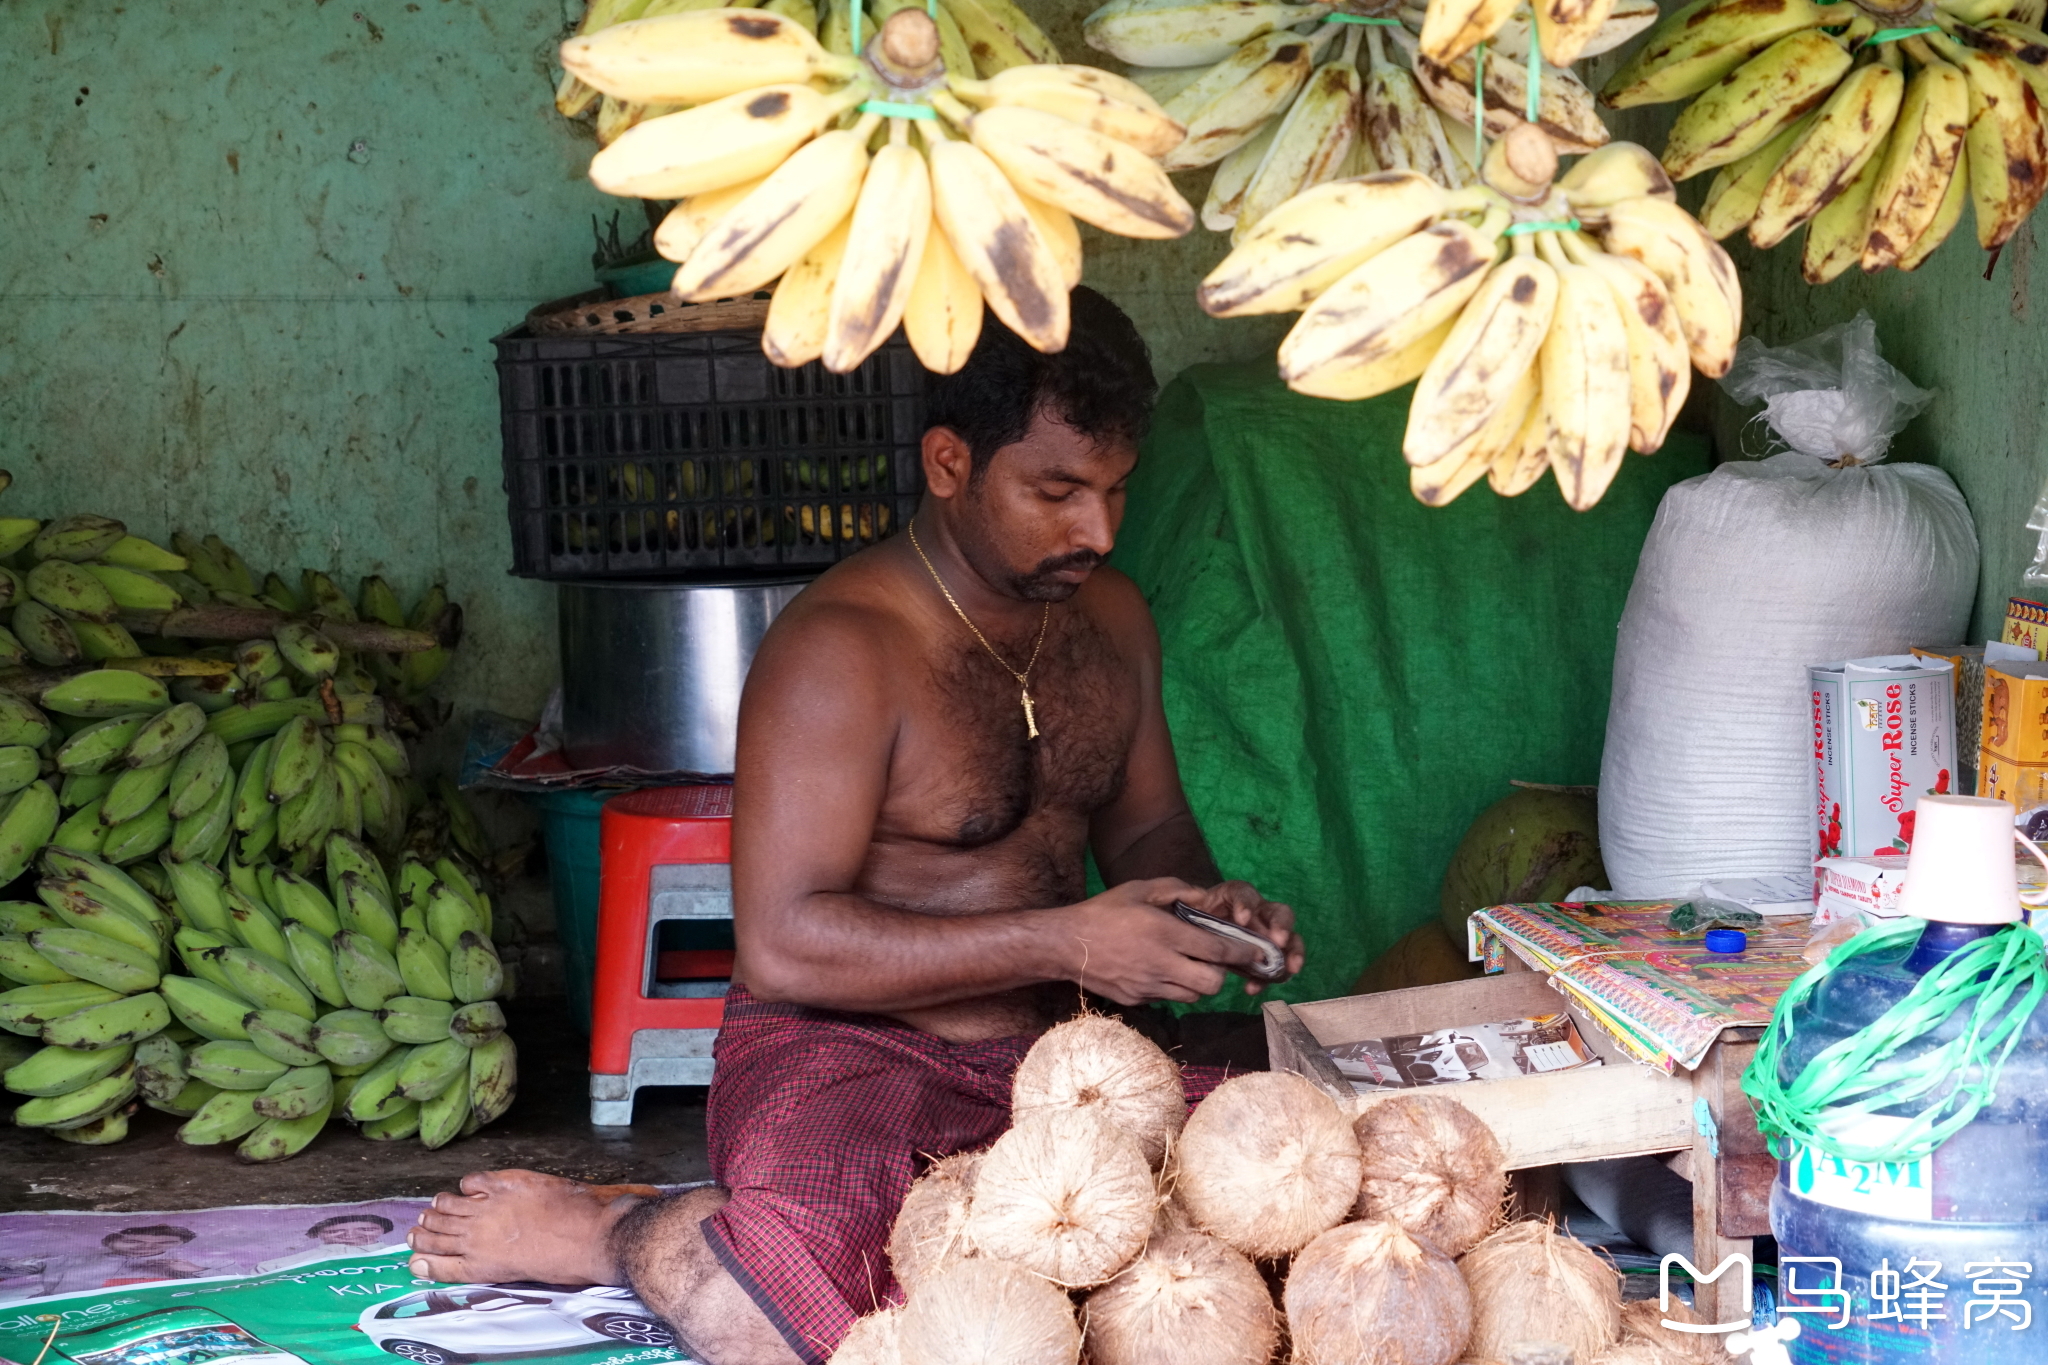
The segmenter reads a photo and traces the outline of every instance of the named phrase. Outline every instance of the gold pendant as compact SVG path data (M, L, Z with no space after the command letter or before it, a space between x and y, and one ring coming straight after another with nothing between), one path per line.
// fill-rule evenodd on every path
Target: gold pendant
M1022 689L1020 695L1021 703L1027 723L1027 739L1033 739L1039 738L1039 731L1035 721L1034 703L1027 688Z

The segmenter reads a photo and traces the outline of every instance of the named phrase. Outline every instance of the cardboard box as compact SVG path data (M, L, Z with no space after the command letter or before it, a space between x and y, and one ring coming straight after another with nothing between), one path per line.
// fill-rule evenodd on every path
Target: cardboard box
M1813 778L1808 786L1815 823L1814 858L1869 855L1888 848L1902 853L1910 848L1915 806L1921 793L1953 793L1957 781L1952 666L1948 661L1897 654L1809 668Z
M1984 676L1982 749L2010 762L2025 765L2048 764L2048 662L1997 661L1986 664Z
M2048 658L2048 605L2020 598L2011 598L2008 603L2001 640L2005 643L2033 649L2036 659Z
M1907 859L1897 855L1860 857L1825 857L1815 865L1815 928L1852 916L1897 918L1899 896L1904 884Z
M1977 795L2007 801L2015 807L2017 825L2021 832L2037 842L2048 840L2048 765L2017 763L1986 749L1980 757L1980 773Z

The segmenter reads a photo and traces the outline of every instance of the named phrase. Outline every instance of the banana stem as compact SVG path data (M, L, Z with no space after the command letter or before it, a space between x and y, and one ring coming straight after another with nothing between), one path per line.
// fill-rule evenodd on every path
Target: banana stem
M880 126L883 116L877 113L871 112L865 114L857 121L852 130L861 141L866 141L872 137L876 129Z
M1512 212L1505 201L1496 201L1487 210L1476 230L1490 240L1496 241L1512 220Z
M1364 30L1363 39L1368 51L1368 58L1371 70L1377 71L1386 67L1387 63L1384 46L1384 40L1377 26L1353 26ZM1347 35L1346 59L1355 63L1359 34Z
M910 131L909 126L911 120L904 118L893 118L890 120L889 135L891 145L902 146L908 145Z
M929 98L932 105L947 120L964 129L973 115L973 111L945 90L932 92Z
M1556 239L1559 234L1553 231L1544 231L1527 235L1537 239L1535 246L1539 254L1555 268L1573 264L1566 256L1565 251Z
M443 646L453 647L462 635L462 612L453 603L425 630L414 630L367 622L351 622L328 618L211 603L165 611L122 612L120 623L132 632L194 640L240 641L270 636L282 624L296 622L314 627L344 650L385 653L420 652Z

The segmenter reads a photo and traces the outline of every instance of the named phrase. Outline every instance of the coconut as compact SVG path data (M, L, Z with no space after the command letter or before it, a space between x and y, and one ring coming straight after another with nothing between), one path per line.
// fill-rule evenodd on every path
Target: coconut
M1510 1347L1528 1341L1555 1342L1569 1347L1577 1360L1591 1361L1616 1342L1621 1330L1620 1280L1613 1266L1579 1241L1556 1234L1546 1222L1523 1221L1511 1224L1478 1243L1458 1262L1475 1306L1471 1355L1481 1361L1506 1360Z
M1625 1337L1593 1359L1590 1365L1695 1365L1701 1358L1693 1355L1679 1352L1645 1338L1629 1338Z
M1672 1362L1697 1362L1701 1365L1711 1365L1725 1355L1714 1336L1708 1334L1680 1332L1664 1326L1665 1319L1692 1324L1702 1324L1705 1320L1681 1301L1674 1300L1666 1310L1655 1299L1624 1302L1621 1308L1621 1348L1640 1344L1661 1352Z
M979 1255L1009 1261L1066 1287L1086 1287L1106 1282L1141 1252L1160 1203L1152 1172L1137 1144L1085 1110L1049 1109L1021 1119L989 1149L980 1163L963 1232Z
M1284 1302L1292 1343L1292 1365L1448 1365L1461 1360L1473 1325L1473 1305L1464 1280L1450 1258L1409 1236L1397 1223L1378 1220L1350 1223L1322 1233L1294 1258L1285 1284Z
M1017 1118L1051 1109L1088 1110L1136 1140L1149 1163L1157 1168L1185 1119L1186 1107L1179 1068L1158 1046L1121 1022L1099 1015L1084 1015L1052 1028L1033 1045L1019 1066L1013 1083L1012 1106Z
M891 1308L863 1317L854 1323L830 1358L829 1365L901 1365L898 1332L900 1309Z
M973 1254L962 1235L976 1174L983 1156L982 1152L954 1154L933 1164L925 1175L914 1181L904 1200L887 1244L887 1253L895 1279L907 1294L932 1271L950 1259Z
M1352 1213L1357 1217L1390 1219L1450 1257L1460 1256L1482 1239L1500 1220L1506 1189L1503 1152L1491 1129L1457 1101L1437 1096L1402 1096L1369 1106L1353 1123L1362 1158L1362 1186Z
M1081 1334L1069 1298L1050 1283L1017 1266L983 1257L956 1261L934 1273L909 1296L898 1317L897 1336L901 1365L1076 1365Z
M1248 1259L1217 1239L1193 1231L1154 1237L1138 1260L1088 1297L1083 1308L1084 1342L1090 1365L1267 1365L1278 1339L1278 1315L1262 1276Z
M1361 1174L1359 1147L1349 1119L1333 1100L1300 1075L1260 1071L1229 1079L1198 1105L1186 1124L1174 1155L1174 1197L1183 1204L1196 1227L1222 1239L1251 1257L1268 1258L1292 1253L1343 1219L1358 1196Z

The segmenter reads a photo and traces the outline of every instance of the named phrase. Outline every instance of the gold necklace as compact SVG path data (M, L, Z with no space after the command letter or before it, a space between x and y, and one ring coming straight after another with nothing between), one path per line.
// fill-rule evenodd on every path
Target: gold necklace
M953 596L922 547L916 535L913 518L907 525L912 545L948 603L990 656L1019 683L1021 704L1027 724L1027 738L1034 740L1040 736L1035 720L1034 701L1029 691L1029 677L1042 648L1049 620L1050 602L1044 604L1040 629L1031 657L1021 672L1010 665L993 647Z

